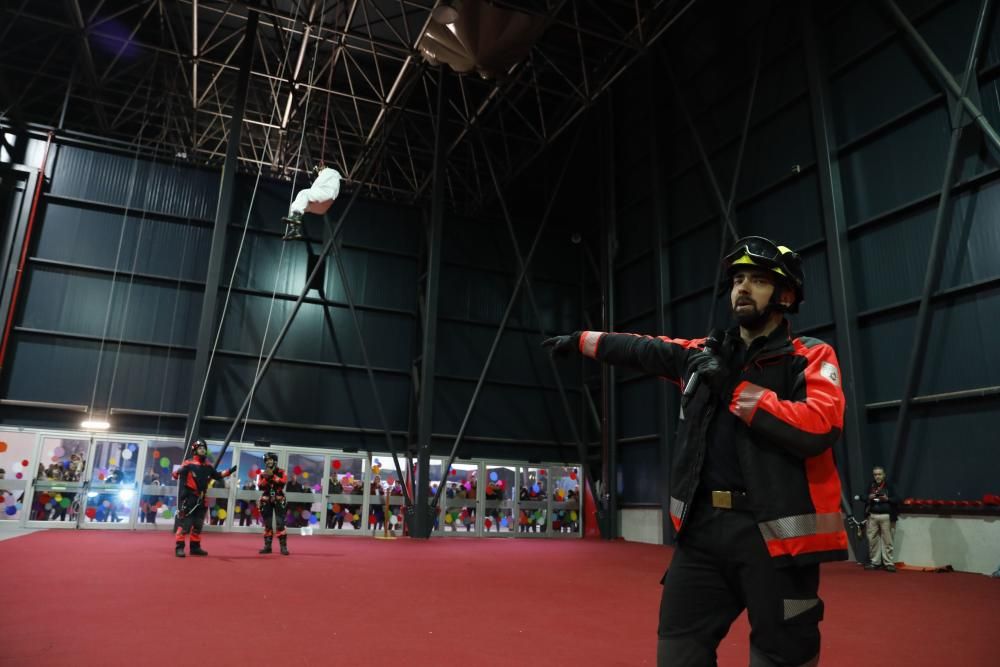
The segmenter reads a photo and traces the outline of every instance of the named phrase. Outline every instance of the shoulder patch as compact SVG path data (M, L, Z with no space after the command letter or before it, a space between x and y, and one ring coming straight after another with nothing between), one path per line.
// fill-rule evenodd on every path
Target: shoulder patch
M828 380L837 387L840 387L841 382L838 370L834 364L825 361L821 363L819 374Z

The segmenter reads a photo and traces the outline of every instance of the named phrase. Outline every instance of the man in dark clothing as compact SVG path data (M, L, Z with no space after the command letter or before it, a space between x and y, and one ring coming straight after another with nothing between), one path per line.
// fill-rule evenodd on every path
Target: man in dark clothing
M847 558L847 539L840 510L841 487L831 448L842 430L844 403L839 367L833 348L819 340L792 336L784 313L795 313L804 295L800 255L759 236L740 239L724 261L735 327L704 339L690 340L585 331L544 341L556 353L577 352L605 363L623 365L676 382L684 388L671 480L669 514L677 536L677 547L663 582L659 627L658 662L659 667L715 666L717 646L744 608L750 617L751 667L818 665L823 601L818 597L819 563Z
M209 554L201 548L201 534L207 509L207 500L206 491L211 480L221 480L232 475L238 469L235 465L220 474L208 459L208 446L205 440L199 439L192 442L193 457L183 462L179 468L172 473L172 477L179 482L177 512L177 519L175 523L175 556L184 558L185 536L190 535L190 554L194 556L205 556Z
M289 555L285 522L287 503L285 493L285 487L288 482L287 472L277 466L278 458L273 452L269 452L263 456L265 465L257 480L257 487L261 492L259 507L264 523L264 546L258 553L263 554L272 554L272 543L274 534L278 536L281 555ZM272 528L272 515L274 523Z
M869 487L866 504L866 529L869 546L869 562L864 568L872 570L884 567L887 572L895 572L893 549L893 540L895 525L898 515L897 509L898 500L893 494L888 484L884 468L877 466L873 470L873 481Z

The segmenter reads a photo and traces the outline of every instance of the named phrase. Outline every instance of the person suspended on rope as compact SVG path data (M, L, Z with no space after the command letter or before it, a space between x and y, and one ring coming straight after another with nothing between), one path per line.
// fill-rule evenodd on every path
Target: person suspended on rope
M175 526L175 556L184 558L185 536L190 535L190 555L195 556L205 556L209 554L201 548L201 534L207 510L207 498L206 493L210 480L221 480L232 475L237 469L236 465L220 473L210 461L208 457L208 446L205 440L199 438L193 441L191 445L193 456L182 463L172 474L172 478L179 481L177 512Z
M263 554L272 554L272 541L275 533L279 540L281 555L289 555L285 525L286 504L285 487L288 480L286 471L277 466L278 457L274 452L269 452L264 455L264 468L257 478L257 487L261 494L258 504L264 523L264 546L258 553ZM272 515L274 520L274 530L272 530Z
M302 238L302 216L306 212L322 215L327 211L339 194L342 175L335 169L331 168L320 162L313 170L316 175L315 180L310 188L299 191L292 203L288 215L281 220L287 225L284 240L296 240Z

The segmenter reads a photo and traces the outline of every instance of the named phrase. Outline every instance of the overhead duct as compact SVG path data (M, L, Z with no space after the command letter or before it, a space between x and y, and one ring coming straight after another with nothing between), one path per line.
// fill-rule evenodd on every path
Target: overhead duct
M492 78L500 75L525 58L540 35L544 25L544 17L499 8L483 0L451 0L434 7L431 20L417 45L424 58L431 64L447 64L457 72L464 73L475 71L485 78Z

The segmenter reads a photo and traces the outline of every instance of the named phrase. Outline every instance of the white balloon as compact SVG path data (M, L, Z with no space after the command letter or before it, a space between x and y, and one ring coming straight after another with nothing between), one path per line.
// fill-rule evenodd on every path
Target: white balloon
M126 449L121 452L121 454L122 458L127 460L132 458L132 451Z

